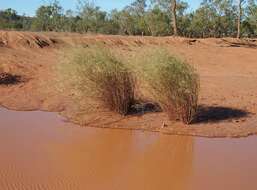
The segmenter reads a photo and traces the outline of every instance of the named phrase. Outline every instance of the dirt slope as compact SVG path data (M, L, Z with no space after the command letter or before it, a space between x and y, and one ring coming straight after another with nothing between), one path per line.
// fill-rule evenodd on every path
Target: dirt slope
M246 136L253 134L257 134L257 57L257 44L256 40L217 39L191 39L167 37L133 37L115 36L70 34L64 33L47 33L13 32L0 31L0 72L7 72L19 76L22 80L12 85L0 85L0 104L11 109L20 110L37 110L56 111L60 112L68 118L76 123L85 124L90 127L101 127L144 130L159 131L164 133L214 137L218 137L231 136L235 137ZM174 53L182 57L195 66L199 73L201 78L200 108L200 117L199 122L189 127L178 123L170 123L164 113L154 113L123 118L110 112L86 114L84 110L75 105L72 100L73 95L69 88L64 91L58 90L58 78L55 70L57 64L61 64L58 60L59 53L63 47L68 47L76 45L88 46L96 43L101 43L109 47L115 48L124 52L139 51L143 47L164 46ZM161 128L164 122L169 127Z
M7 47L15 49L28 48L42 48L46 47L51 46L54 44L54 41L45 35L28 32L27 33L23 32L7 31L0 31L0 47Z

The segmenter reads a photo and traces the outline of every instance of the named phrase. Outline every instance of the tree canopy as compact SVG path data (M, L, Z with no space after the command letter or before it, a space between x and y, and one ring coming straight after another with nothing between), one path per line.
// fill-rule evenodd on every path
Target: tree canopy
M89 0L78 0L77 6L77 10L64 10L58 0L54 0L49 3L41 6L37 10L35 16L31 17L23 15L19 15L15 10L11 9L0 10L0 29L43 31L94 33L128 35L138 35L161 36L176 35L188 37L237 37L239 32L242 37L257 37L257 0L203 0L199 7L191 12L190 6L186 1L180 0L136 0L119 11L115 9L109 12L104 11Z

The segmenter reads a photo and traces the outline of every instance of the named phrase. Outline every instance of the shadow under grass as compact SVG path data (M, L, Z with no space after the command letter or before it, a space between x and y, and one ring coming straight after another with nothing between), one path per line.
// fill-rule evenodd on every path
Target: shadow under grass
M0 85L13 85L17 84L21 82L23 82L22 77L19 75L14 75L9 73L3 72L5 73L0 73Z
M248 117L250 114L251 113L244 110L233 108L218 106L199 106L198 111L198 113L194 122L193 123L193 124L204 123L217 123L223 121L235 119L240 119Z
M149 113L163 112L162 111L162 110L159 104L154 102L147 102L143 101L139 101L135 103L130 107L130 109L128 115L143 115Z
M208 106L200 105L197 110L197 114L192 124L209 123L218 123L224 121L228 121L241 119L249 117L251 114L250 112L240 109L233 108L220 106ZM139 101L132 105L128 115L132 115L139 116L149 113L154 113L163 112L163 111L159 104L155 102L149 102Z

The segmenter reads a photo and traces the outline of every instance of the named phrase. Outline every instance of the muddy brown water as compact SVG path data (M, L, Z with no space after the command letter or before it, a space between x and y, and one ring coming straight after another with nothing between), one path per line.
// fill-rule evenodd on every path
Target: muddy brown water
M230 189L237 190L257 190L257 137L253 137L238 139L210 139L190 137L161 135L157 133L147 133L136 131L113 130L107 129L84 128L65 122L63 118L54 113L36 112L19 112L0 109L0 190L122 190L197 190L226 190Z

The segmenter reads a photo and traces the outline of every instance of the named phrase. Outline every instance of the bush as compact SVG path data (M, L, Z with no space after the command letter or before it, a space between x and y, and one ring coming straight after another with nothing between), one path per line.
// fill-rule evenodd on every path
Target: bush
M166 50L162 49L154 49L144 55L145 59L140 60L145 62L143 76L145 76L146 81L153 95L156 100L161 105L162 109L168 113L170 119L175 120L180 119L186 124L190 124L193 120L196 114L197 110L199 86L199 77L196 73L192 66L191 66L175 57L170 55Z
M95 99L101 101L106 107L123 115L127 115L131 106L134 102L134 80L132 75L128 68L124 65L122 61L118 60L116 56L109 50L101 46L94 46L89 48L83 48L75 49L72 53L72 57L69 61L70 63L70 67L75 68L75 73L77 81L81 91L84 96L88 96L89 95Z

